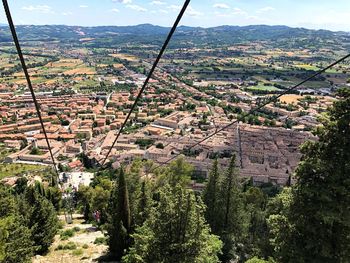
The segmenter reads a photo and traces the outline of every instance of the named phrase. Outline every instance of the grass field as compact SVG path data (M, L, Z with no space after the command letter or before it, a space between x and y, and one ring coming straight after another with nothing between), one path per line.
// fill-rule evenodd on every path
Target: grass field
M295 66L295 67L303 69L308 70L318 71L320 69L316 66L307 64L298 64L296 65Z
M127 54L123 54L117 53L119 54L110 54L110 56L121 59L124 59L130 61L137 61L138 59L138 58L132 55Z
M74 88L78 88L78 89L82 87L95 87L100 85L101 84L97 81L93 79L86 79L88 80L83 80L78 83L73 86Z
M246 89L253 90L257 90L272 91L277 91L281 90L273 86L267 86L260 84L259 84L255 86L251 86Z
M39 165L26 164L18 163L4 164L6 163L0 163L0 179L2 179L6 177L9 177L19 175L28 172L39 171L37 172L44 170L46 167Z

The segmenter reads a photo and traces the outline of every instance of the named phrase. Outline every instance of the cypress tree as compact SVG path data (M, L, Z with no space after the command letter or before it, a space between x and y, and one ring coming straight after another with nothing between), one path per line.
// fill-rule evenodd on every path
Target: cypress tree
M203 196L203 200L205 204L207 207L205 215L207 221L211 227L211 228L214 233L217 232L217 218L218 220L217 215L219 207L218 204L218 198L217 198L219 187L219 180L218 161L219 160L215 159L209 177L208 182L205 189L204 188Z
M108 210L109 210L110 221L108 229L109 239L108 243L109 245L109 250L112 257L117 260L121 260L122 257L125 253L129 246L129 241L130 227L131 223L129 202L128 191L123 168L121 168L119 173L118 182L115 186L111 194Z
M143 224L149 216L150 211L151 201L149 190L146 181L143 181L141 185L141 190L140 195L138 199L138 202L137 215L135 219L137 227L138 226L142 226Z
M58 229L58 220L56 212L51 202L46 199L42 197L37 195L33 207L31 210L29 220L29 227L31 230L31 238L34 242L36 246L36 253L41 254L47 252L49 248L53 241ZM29 208L32 204L28 203Z
M243 221L242 200L240 196L238 181L238 174L235 162L236 162L235 154L233 155L228 168L220 185L219 196L220 196L219 203L221 209L218 213L218 230L214 233L219 235L221 239L224 243L223 249L223 253L220 259L224 262L228 262L234 258L238 257L239 251L238 251L240 244L243 231Z
M38 181L35 181L34 187L34 191L44 197L46 196L46 191L42 183Z
M131 225L130 226L132 232L135 227L135 224L137 224L136 219L138 215L138 203L137 201L141 193L141 180L142 164L142 160L137 159L132 162L132 163L125 177L127 185L128 191L129 202L130 212Z

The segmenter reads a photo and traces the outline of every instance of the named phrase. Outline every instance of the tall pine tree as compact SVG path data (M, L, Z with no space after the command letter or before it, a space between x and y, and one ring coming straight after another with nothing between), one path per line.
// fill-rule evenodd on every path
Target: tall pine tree
M143 181L141 185L141 191L138 198L137 203L137 214L135 220L136 225L138 226L142 226L143 224L149 216L150 212L151 204L151 200L150 196L148 183L147 181Z
M133 235L134 243L129 252L123 259L123 262L129 263L142 262L150 263L161 262L175 263L180 262L186 263L199 262L219 262L217 255L220 251L222 244L217 236L210 234L210 229L205 222L204 215L204 205L200 198L197 199L192 190L188 190L179 184L173 187L168 185L161 187L159 194L159 199L151 210L151 214L142 227L138 227Z
M11 193L9 189L0 185L0 262L13 263L22 263L29 262L32 255L34 251L34 244L31 238L31 232L29 228L28 228L24 219L20 214L20 209L18 206L17 199Z
M222 209L217 213L218 223L217 232L213 232L219 235L224 244L222 252L221 261L228 262L235 258L239 257L239 248L241 245L241 241L243 230L243 219L244 221L242 206L242 199L240 195L240 191L238 181L238 174L235 155L233 155L230 161L229 166L220 185L218 205Z
M27 206L30 210L29 223L28 223L31 230L31 238L34 242L36 246L36 253L41 254L47 252L50 246L54 242L54 237L58 230L58 220L57 215L55 209L50 201L36 193L35 198L36 198L34 203L28 203ZM29 207L34 206L31 208Z
M129 246L130 242L130 227L131 223L129 201L128 190L126 182L123 168L121 167L117 183L112 191L111 195L108 209L109 213L109 224L108 231L109 239L108 243L111 256L116 260L120 260L125 253Z
M220 181L219 174L218 160L216 159L215 159L209 177L208 182L205 189L204 188L203 196L203 200L204 202L207 207L205 214L206 219L214 233L218 231L218 219L217 214L219 209L221 209L219 206L218 201L219 179Z

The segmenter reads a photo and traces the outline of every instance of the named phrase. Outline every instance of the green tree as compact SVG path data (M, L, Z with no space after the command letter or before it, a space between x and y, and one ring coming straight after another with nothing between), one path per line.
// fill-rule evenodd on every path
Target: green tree
M46 192L46 198L51 202L54 207L56 211L59 211L61 206L62 198L62 194L60 190L56 187L48 187L45 192Z
M204 211L205 207L200 198L197 199L192 190L188 190L179 184L174 187L167 185L163 186L159 191L158 200L152 209L149 217L145 222L143 226L137 228L133 235L134 243L129 252L123 259L124 262L170 262L168 263L177 262L219 262L217 255L220 252L222 244L217 236L210 234L210 229L206 223L204 217Z
M76 196L77 196L78 204L79 207L82 208L83 213L85 222L89 222L91 220L92 214L91 202L93 194L93 188L88 186L80 186Z
M151 201L150 195L149 186L147 181L143 181L141 185L141 191L139 195L138 200L137 214L135 220L135 224L138 226L142 226L149 216L151 207Z
M128 189L129 203L130 210L131 226L131 230L135 229L136 220L138 212L138 199L141 193L141 177L143 166L142 160L141 159L137 159L132 162L132 163L125 177Z
M275 263L275 261L271 258L268 260L259 259L258 257L254 257L250 259L245 262L246 263Z
M267 207L267 215L268 219L267 219L269 230L269 238L277 256L281 254L281 249L287 246L289 241L288 236L291 229L291 226L288 221L287 214L290 208L290 205L292 201L292 195L291 188L284 188L282 192L275 197L269 200Z
M215 234L218 230L218 219L217 215L220 208L218 203L218 199L219 181L220 180L219 175L218 161L219 160L215 159L209 176L208 183L207 183L203 193L203 200L205 204L207 207L205 214L206 219Z
M31 238L34 242L36 246L36 253L41 254L47 252L50 246L54 242L54 237L58 230L58 220L57 215L55 209L50 201L43 197L37 195L34 203L28 203L27 207L31 210L30 215L28 225L31 230Z
M129 201L128 190L123 168L121 167L117 183L112 191L108 208L109 212L109 221L108 232L109 238L108 243L111 256L117 260L121 260L122 257L125 253L129 246L130 240L129 233L130 235L130 227L131 223Z
M98 180L98 184L93 188L92 189L92 194L91 205L92 211L99 211L101 215L100 223L103 224L107 222L108 212L108 204L109 202L112 189L112 181L107 178L102 178Z
M29 228L25 226L24 222L22 217L17 214L14 214L4 218L0 218L0 262L13 263L22 263L29 262L33 254L34 250L34 245L31 239L31 232Z
M280 227L277 236L278 240L276 248L281 262L350 262L350 211L349 207L350 199L350 125L350 90L340 90L341 99L335 102L321 120L322 126L317 128L315 132L319 140L305 143L302 148L303 157L296 170L296 176L297 182L293 188L290 206L282 221L284 227Z
M239 257L239 250L241 246L241 240L243 233L243 224L244 218L243 214L242 199L240 195L240 190L238 182L238 174L235 155L233 155L228 168L220 185L220 188L218 192L220 198L218 202L219 206L221 209L217 215L218 221L218 231L214 234L218 234L224 243L221 261L228 262L233 259Z
M26 222L20 214L20 210L18 206L17 200L14 195L12 195L9 189L0 185L0 262L17 263L28 262L33 254L34 248L33 243L31 240L31 234L30 229L26 226Z
M176 186L179 182L182 186L187 186L190 182L191 176L194 170L193 166L187 163L186 162L184 157L180 155L180 157L176 159L177 160L171 162L165 170L165 173L158 180L161 185L164 184L168 183L172 186Z
M243 199L244 205L245 215L247 219L248 228L248 232L244 232L245 235L244 240L244 249L246 254L250 255L254 255L267 258L269 256L271 256L273 251L269 239L269 228L267 222L267 214L266 209L267 197L260 188L256 187L249 187L246 192L243 193Z

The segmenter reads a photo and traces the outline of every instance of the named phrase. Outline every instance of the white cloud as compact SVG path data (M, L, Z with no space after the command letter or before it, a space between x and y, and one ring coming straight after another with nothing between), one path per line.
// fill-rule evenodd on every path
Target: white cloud
M47 5L38 5L34 6L30 5L31 6L24 6L23 5L22 10L31 11L36 11L42 13L55 13L53 12L51 7Z
M232 17L232 14L217 12L219 11L215 11L214 14L219 17Z
M171 5L167 7L169 9L173 11L177 11L181 10L181 6L177 5Z
M247 12L246 12L239 8L233 8L233 14L236 15L247 15Z
M109 11L113 12L117 13L120 12L119 9L115 8L114 8Z
M236 8L231 9L234 11L230 12L224 12L224 13L217 11L214 12L215 15L219 17L229 17L231 18L239 16L244 19L257 19L257 17L253 16L251 16L245 11L241 9L236 7Z
M199 11L196 10L190 6L189 6L187 10L186 9L186 14L193 17L198 17L203 15L203 13Z
M67 12L63 12L62 15L66 16L73 15L73 13L69 11Z
M169 12L167 10L161 9L158 11L161 13L168 14Z
M81 5L78 7L83 8L88 8L88 6L86 5Z
M257 16L247 16L246 19L253 20L259 20L261 19Z
M142 7L138 5L134 5L136 4L132 5L127 5L126 7L139 12L146 12L147 10L147 9Z
M123 4L131 4L132 2L132 0L111 0L114 2L119 2Z
M263 8L262 8L256 11L256 13L262 13L272 11L276 10L275 9L275 8L268 6Z
M222 3L218 3L213 5L214 8L223 9L229 9L230 7L226 4Z
M164 5L167 3L160 1L156 0L149 3L152 5Z

